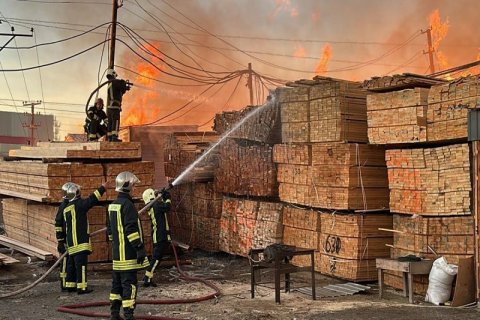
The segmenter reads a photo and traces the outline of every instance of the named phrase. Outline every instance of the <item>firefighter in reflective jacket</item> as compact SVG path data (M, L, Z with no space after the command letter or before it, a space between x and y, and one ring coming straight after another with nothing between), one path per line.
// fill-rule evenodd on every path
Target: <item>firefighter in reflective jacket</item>
M107 114L103 111L104 103L102 98L98 98L95 103L95 105L89 108L87 112L87 117L85 120L85 128L87 132L88 136L88 141L96 141L103 136L105 136L107 132L107 125L106 127L107 119Z
M92 246L90 241L89 228L87 213L93 206L97 204L101 197L105 192L106 182L87 198L83 199L80 197L81 193L80 186L76 184L71 183L66 192L66 197L69 201L63 211L63 216L66 232L66 238L67 250L69 257L67 264L66 286L71 292L76 288L78 294L92 293L93 289L87 287L87 272L88 256L92 251Z
M145 287L151 286L156 287L156 285L153 279L154 272L164 253L168 249L171 240L169 227L168 223L167 214L170 210L171 206L171 201L169 191L163 191L161 199L155 202L148 213L150 217L152 225L153 254L148 268L143 279ZM156 197L155 191L152 189L146 189L143 194L143 199L146 205Z
M66 234L65 225L63 217L63 211L69 202L67 197L67 193L69 186L73 183L67 182L62 186L63 196L63 200L58 209L55 218L55 222L54 222L56 234L57 244L57 250L60 256L66 252L66 243L65 245L66 238ZM60 281L61 291L69 291L66 285L66 272L68 257L68 253L63 259L61 265L60 277Z
M108 208L108 215L107 228L109 240L112 241L112 258L113 262L112 283L112 287L110 295L111 309L111 319L116 320L120 319L120 307L123 307L124 315L124 320L130 320L134 319L134 312L137 289L137 271L147 267L148 262L143 241L143 235L138 213L133 203L131 195L134 187L139 181L137 177L131 172L121 172L116 178L116 191L119 193L116 199Z
M120 114L121 110L122 98L126 91L130 89L130 83L126 81L121 79L117 79L117 75L116 71L112 69L108 69L106 76L110 83L108 84L107 107L107 115L108 119L107 130L107 137L108 141L120 142L121 141L118 137L120 125Z

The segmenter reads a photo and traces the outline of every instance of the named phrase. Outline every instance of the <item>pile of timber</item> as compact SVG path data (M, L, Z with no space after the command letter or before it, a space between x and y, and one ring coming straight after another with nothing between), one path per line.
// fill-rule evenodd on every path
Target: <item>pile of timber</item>
M316 77L313 81L301 81L291 84L294 88L281 88L277 89L278 102L280 103L282 130L282 142L287 143L310 142L367 142L366 91L362 89L360 83L337 79Z
M281 140L281 128L279 104L272 100L261 106L249 106L239 111L230 111L216 114L213 128L217 133L222 134L229 132L228 137L243 139L271 144L279 143Z
M394 214L393 219L394 238L393 247L391 251L391 257L396 258L408 255L414 255L425 258L431 259L435 259L437 255L445 257L449 263L458 264L460 258L465 258L475 254L474 220L472 216L450 217L415 217L404 215ZM402 274L389 271L385 273L385 283L399 289L403 288ZM425 294L428 283L428 276L414 277L414 291L418 294Z
M41 204L22 199L14 198L3 199L2 204L5 223L5 230L8 238L19 241L58 256L54 222L58 206L47 204ZM89 257L89 262L103 262L111 260L111 245L107 238L107 231L91 236L92 249L92 253ZM103 205L98 205L89 210L88 215L89 229L90 233L105 228L107 223L107 204ZM142 215L140 218L142 225L147 252L151 252L150 218L146 215Z
M479 108L480 104L480 75L463 78L446 84L433 86L430 90L428 101L427 124L427 133L429 141L441 141L467 138L467 117L469 109Z
M84 159L96 159L101 160L116 159L141 160L141 148L139 143L131 142L116 143L106 142L89 142L81 143L59 142L38 142L37 146L21 146L21 149L9 150L9 157L15 158L40 159L48 160L55 159L73 160Z
M218 134L211 132L176 132L168 136L166 140L164 154L165 176L171 179L179 176L183 171L215 143L219 138ZM204 182L213 180L214 171L218 162L218 154L216 150L212 150L203 160L196 164L183 180L193 182Z
M220 232L219 247L221 251L242 256L247 256L250 248L263 248L271 244L282 242L282 216L283 204L279 203L254 200L249 200L241 198L235 198L224 196L220 224Z
M283 212L283 223L284 227L283 236L283 243L287 245L291 245L302 248L313 249L315 250L315 270L320 271L320 248L319 243L321 227L321 221L320 212L311 208L307 208L295 207L291 205L285 205ZM299 266L309 266L311 262L311 258L308 256L297 256L293 258L292 263Z
M458 144L434 148L400 149L386 150L390 195L390 208L391 212L435 216L458 215L471 215L471 176L468 144Z
M375 259L389 257L390 253L389 248L385 245L391 245L393 241L393 236L389 233L378 229L392 229L392 216L388 214L341 214L321 213L321 232L319 241L320 259L320 263L319 267L322 274L330 275L340 278L355 281L369 281L377 279L377 273Z
M370 143L375 144L393 144L406 143L427 142L427 109L429 88L414 88L397 91L369 94L367 98L368 138Z
M44 163L40 161L22 160L18 161L0 161L0 194L32 200L40 202L49 202L54 203L61 202L63 195L61 187L65 182L73 182L79 184L82 188L82 194L88 194L94 191L101 185L103 181L114 181L116 176L123 171L131 171L141 180L133 194L134 198L140 198L143 190L153 184L154 170L153 162L145 161L136 161L124 163L107 162L99 163L74 163L70 162L60 163ZM116 198L116 192L112 189L107 189L106 200L112 200Z
M417 88L429 88L434 85L442 84L446 82L445 80L430 77L416 74L408 73L403 73L390 76L377 77L373 77L369 80L365 80L363 83L364 88L370 91L377 92L381 92L399 90Z
M272 197L278 197L277 172L276 167L273 161L273 148L271 145L242 139L227 138L219 145L219 166L215 173L215 187L220 192L237 195Z
M383 147L361 144L339 143L316 143L314 144L278 144L274 146L273 157L278 166L279 197L282 201L299 204L311 207L344 210L367 209L384 209L389 207L387 172L384 157L384 151Z
M214 252L219 250L220 218L222 210L222 194L217 192L212 182L205 183L187 183L176 186L171 190L172 200L172 208L171 212L168 216L169 225L171 230L172 238L187 244L193 247L208 251Z

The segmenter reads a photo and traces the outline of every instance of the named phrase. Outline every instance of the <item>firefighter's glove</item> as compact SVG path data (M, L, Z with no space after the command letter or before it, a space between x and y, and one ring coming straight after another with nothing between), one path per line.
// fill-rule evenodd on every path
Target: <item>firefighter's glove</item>
M162 198L165 202L166 201L171 199L171 196L169 192L165 190L166 191L162 191Z
M65 243L63 242L58 242L57 249L58 253L61 255L65 253L66 251Z
M137 257L137 264L143 264L144 261L146 257L146 254L145 249L143 244L138 248L136 253Z

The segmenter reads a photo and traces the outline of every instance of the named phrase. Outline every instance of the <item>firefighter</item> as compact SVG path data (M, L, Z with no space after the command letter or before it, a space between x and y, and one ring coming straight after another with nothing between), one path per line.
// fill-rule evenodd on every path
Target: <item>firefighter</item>
M107 130L107 137L108 141L121 142L121 141L118 137L120 125L120 114L121 110L122 98L126 91L130 89L130 83L126 81L121 79L117 79L117 75L116 71L112 69L108 69L106 76L110 83L108 84L107 107L107 115L108 119Z
M124 320L130 320L134 319L134 313L137 290L137 271L148 267L148 262L143 241L143 235L138 213L134 205L131 195L136 184L139 183L139 179L131 172L121 172L116 178L116 190L118 195L115 201L109 205L108 210L107 230L109 239L112 243L112 258L113 262L112 283L112 287L110 295L111 311L111 319L116 320L120 320L120 307L123 307L124 315Z
M170 210L171 206L171 201L169 191L163 191L161 199L155 202L148 213L151 220L152 229L153 251L152 258L143 279L145 288L150 286L157 287L153 279L154 272L164 253L169 247L171 239L167 216L167 214ZM155 191L151 188L144 191L143 195L143 199L146 205L156 197Z
M88 136L88 141L96 141L103 136L105 136L107 132L107 128L106 124L108 123L107 116L103 110L104 102L102 98L98 98L95 103L95 105L89 108L87 112L87 117L85 120L85 128L87 132Z
M56 234L57 244L57 250L60 256L66 252L66 247L65 243L66 239L66 234L65 225L63 217L63 211L66 206L69 202L67 197L67 193L69 186L73 183L67 182L62 186L63 196L63 200L58 209L55 218L55 222L54 222ZM63 259L61 264L60 279L60 283L61 291L71 291L66 286L66 271L68 258L68 254Z
M92 251L92 246L90 241L89 228L87 213L93 206L97 204L101 197L105 192L106 183L103 184L87 198L81 199L81 189L79 185L71 183L66 192L66 197L69 201L63 211L63 218L65 225L67 250L69 257L67 264L66 286L69 291L76 290L78 294L85 294L94 291L87 286L87 272L88 256Z

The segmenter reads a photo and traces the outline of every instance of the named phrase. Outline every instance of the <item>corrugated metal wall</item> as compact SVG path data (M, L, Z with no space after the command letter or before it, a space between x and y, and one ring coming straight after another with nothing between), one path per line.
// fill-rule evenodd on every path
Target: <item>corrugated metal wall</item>
M29 124L31 118L29 114L0 111L0 135L5 136L25 137L29 137L29 129L23 127L23 124ZM54 139L54 115L49 115L35 114L35 123L41 126L36 130L35 138L39 141L46 141Z

